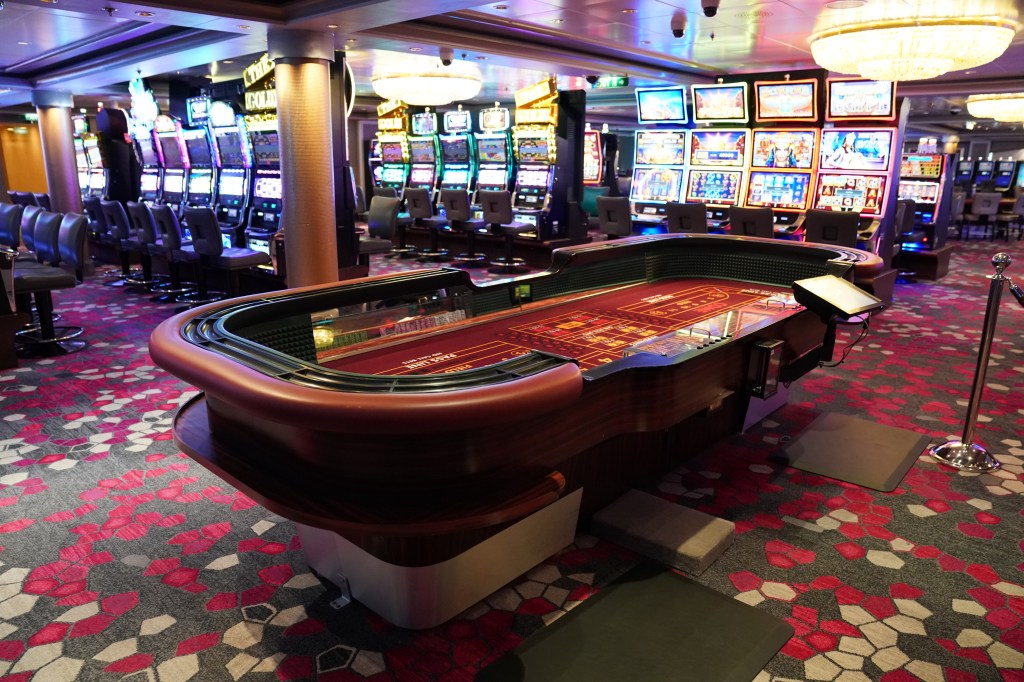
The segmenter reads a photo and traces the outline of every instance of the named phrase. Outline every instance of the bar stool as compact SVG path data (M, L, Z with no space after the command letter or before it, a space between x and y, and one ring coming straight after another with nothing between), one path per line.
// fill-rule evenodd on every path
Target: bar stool
M174 302L188 304L175 310L179 312L190 308L226 298L228 294L218 291L209 291L205 271L199 264L200 257L189 242L184 242L184 232L177 215L169 206L161 204L153 204L150 209L164 248L171 280L171 288L182 288L181 292L175 296ZM181 268L183 264L192 265L195 276L195 282L184 281L181 277Z
M441 201L444 208L446 217L452 230L462 232L466 235L467 242L466 251L455 255L453 258L457 265L464 267L483 267L486 263L484 254L476 252L476 238L478 234L491 234L485 221L474 217L469 198L468 190L460 189L441 189Z
M131 264L132 254L138 252L139 244L132 239L131 225L123 204L117 201L99 200L102 214L108 227L108 231L101 235L101 243L116 250L120 258L121 270L118 278L105 284L109 286L122 287L137 284L137 278L143 278L144 274L132 269Z
M219 222L213 209L209 207L185 207L184 212L184 219L190 228L194 251L199 255L200 267L205 267L226 272L228 276L229 295L235 297L239 295L239 272L247 268L271 264L271 258L268 254L242 247L224 248Z
M668 202L666 204L667 232L675 233L707 234L709 230L706 204L702 202Z
M164 279L153 274L152 261L153 255L163 255L163 248L159 240L155 223L148 206L144 203L127 202L127 212L134 230L134 241L139 245L135 248L139 254L142 267L142 278L133 278L133 282L142 286L146 292L153 293L162 285Z
M492 271L500 273L509 274L526 271L525 260L514 256L514 242L516 237L522 234L536 231L536 226L529 223L514 221L510 192L503 190L498 191L480 190L477 197L482 208L484 221L489 224L493 233L504 235L505 239L505 255L491 262Z

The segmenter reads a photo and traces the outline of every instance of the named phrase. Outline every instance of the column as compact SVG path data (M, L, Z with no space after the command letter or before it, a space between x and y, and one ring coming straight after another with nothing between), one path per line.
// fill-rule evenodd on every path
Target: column
M284 231L288 285L294 287L338 281L338 269L334 191L329 65L334 56L333 33L308 30L275 28L268 31L268 52L275 65L283 207L281 222Z
M73 130L71 118L72 97L69 93L43 90L33 90L32 95L32 103L37 108L39 128L46 176L52 209L57 212L82 212L81 192L78 180L73 139Z

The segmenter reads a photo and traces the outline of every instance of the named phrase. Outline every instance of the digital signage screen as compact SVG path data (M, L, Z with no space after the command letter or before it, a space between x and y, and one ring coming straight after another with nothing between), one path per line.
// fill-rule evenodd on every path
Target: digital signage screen
M681 195L684 171L677 168L645 168L635 167L633 173L630 197L631 201L647 201L658 202L679 201Z
M898 185L898 198L914 200L916 203L929 204L935 204L938 200L938 194L940 187L939 183L919 181L900 181Z
M420 113L412 115L412 130L414 135L432 135L437 133L437 119L436 114L430 113Z
M422 140L410 139L409 146L411 163L416 164L434 164L436 161L436 150L433 139L426 139Z
M879 216L885 200L886 175L865 175L830 173L820 173L818 177L818 185L815 198L814 208L826 210L853 212L869 216Z
M745 123L748 119L746 102L747 96L747 83L734 83L732 84L702 85L695 84L691 86L695 122Z
M683 166L686 162L685 148L686 130L668 130L666 131L637 131L636 135L634 165L672 165Z
M795 120L814 121L818 119L817 106L817 79L809 80L761 82L755 82L756 120L761 121L791 121Z
M742 177L742 171L691 170L688 177L686 193L686 201L699 202L715 205L733 205L738 201Z
M492 187L499 186L504 187L507 183L507 178L505 169L485 169L483 168L479 170L477 182L478 186L487 187Z
M600 134L596 131L585 131L583 142L583 158L582 179L585 184L597 184L601 178L602 165L603 159L601 151L601 145Z
M752 147L751 168L786 168L810 170L814 165L817 134L817 130L783 130L754 130L752 136Z
M689 160L690 166L710 166L743 167L745 163L745 156L748 134L748 130L694 130L691 134Z
M767 207L786 210L805 210L807 205L810 193L810 180L810 173L751 171L746 196L746 205L753 207Z
M894 129L837 129L822 129L819 170L835 169L839 170L886 171L890 168Z
M547 162L549 158L548 136L538 137L530 137L522 136L516 138L517 152L517 158L520 163L540 163Z
M893 120L895 116L895 84L890 81L880 81L856 79L828 79L827 84L827 120L858 120L862 119Z
M638 123L687 123L685 100L685 89L681 87L672 87L670 88L636 89L635 93L637 102L638 118Z

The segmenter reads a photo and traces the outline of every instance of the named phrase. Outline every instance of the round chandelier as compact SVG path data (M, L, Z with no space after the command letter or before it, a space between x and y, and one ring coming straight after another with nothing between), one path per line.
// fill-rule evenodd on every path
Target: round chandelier
M375 93L386 100L400 100L415 106L439 106L470 99L479 94L482 84L480 69L476 64L455 60L448 66L442 65L439 59L419 60L407 57L400 62L376 68L371 78L371 84Z
M992 119L1003 122L1024 122L1024 93L1000 93L998 94L982 94L969 96L967 100L967 108L972 117Z
M994 61L1007 49L1019 28L1015 4L1006 0L908 0L904 2L872 2L860 7L826 12L821 15L809 40L813 58L818 65L833 72L858 75L873 80L902 81L930 79L949 72L973 68Z

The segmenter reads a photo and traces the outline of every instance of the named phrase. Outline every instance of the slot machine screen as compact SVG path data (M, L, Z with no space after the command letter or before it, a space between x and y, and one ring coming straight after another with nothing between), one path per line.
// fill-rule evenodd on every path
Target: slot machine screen
M410 183L432 185L434 182L434 174L432 168L413 168L411 172L410 179Z
M956 182L966 182L970 180L973 174L973 170L974 166L972 161L962 161L957 163L956 178L955 177Z
M686 193L686 201L703 202L710 204L732 205L737 202L742 179L742 171L735 171L691 170L689 174Z
M415 135L433 135L437 133L437 119L436 114L430 113L421 113L412 115L412 130Z
M816 131L811 130L754 130L751 168L774 168L811 169L814 163Z
M266 131L268 132L257 132L252 134L252 151L256 166L260 168L274 168L278 167L280 161L279 140L278 132Z
M411 163L416 164L434 164L436 161L436 155L435 146L432 139L426 140L410 140L409 143Z
M165 195L170 194L182 194L184 190L185 175L181 174L165 174L163 184L163 191Z
M489 138L490 137L477 137L477 156L479 163L499 163L504 164L508 163L508 149L507 138L504 136Z
M932 182L900 181L898 187L898 198L913 200L918 203L929 204L933 204L937 203L940 184Z
M888 171L890 164L893 139L893 129L868 130L864 129L827 129L822 131L819 169L857 170L870 171Z
M158 184L159 176L155 173L142 173L140 183L141 191L150 193L158 191Z
M444 171L443 184L450 185L468 185L470 180L470 173L468 169L448 169Z
M106 181L105 175L101 172L91 172L89 186L91 190L103 191Z
M678 201L681 196L684 172L681 168L645 168L635 167L633 174L630 197L631 201L650 201L659 202Z
M516 183L517 187L523 187L546 188L548 183L548 179L549 175L547 170L521 169L517 172L517 179Z
M86 170L80 170L78 174L79 186L81 190L90 189L91 179L90 173ZM145 179L145 176L142 177ZM154 182L155 185L155 179Z
M159 166L159 160L156 152L153 147L151 139L140 139L138 142L138 147L141 158L141 164L144 166Z
M748 118L746 105L747 83L735 83L733 84L701 85L691 85L695 122L745 123Z
M403 152L402 142L382 142L380 145L380 157L383 163L394 164L398 164L405 163L405 156Z
M988 161L979 161L974 176L974 180L976 183L990 180L994 171L994 162Z
M209 144L206 139L205 134L199 136L187 137L185 141L188 154L192 165L199 166L212 166L212 157Z
M257 199L280 199L282 195L282 182L280 176L257 176L253 191L253 197Z
M443 161L446 164L462 164L469 163L470 159L469 146L468 138L463 136L449 138L442 138L441 142Z
M381 145L378 139L373 139L370 143L370 148L369 155L371 159L380 159L381 155Z
M895 87L892 81L855 80L835 80L829 79L827 91L828 97L827 120L876 119L892 120L895 116Z
M245 157L242 147L242 139L240 134L236 129L225 131L215 131L215 135L221 164L224 167L245 167Z
M506 177L506 171L503 169L480 169L478 175L478 185L487 187L500 186L505 186L507 182Z
M1024 161L1018 167L1016 179L1015 186L1020 187L1024 187Z
M671 87L673 88L635 89L639 123L657 123L661 122L676 123L687 123L684 87Z
M826 210L855 212L865 215L879 215L884 201L884 194L886 187L886 175L864 175L821 173L819 176L814 208Z
M207 195L212 194L213 187L212 184L212 174L208 173L191 174L189 181L189 195Z
M798 120L815 121L818 117L816 104L817 80L760 82L755 83L756 117L758 121L785 120Z
M583 142L583 165L582 178L584 183L598 183L601 178L601 169L602 160L600 134L596 131L585 131Z
M747 131L743 130L735 131L695 130L691 132L691 140L689 161L692 166L713 166L740 167L744 166Z
M170 134L164 135L162 134L157 137L160 145L165 168L174 169L180 169L184 167L181 149L176 134Z
M766 207L795 210L805 210L808 202L810 192L809 185L811 175L807 173L793 173L752 171L747 190L746 205L752 207Z
M96 168L97 167L102 168L103 166L102 159L97 142L93 139L85 142L84 149L90 167Z
M80 136L88 132L88 123L85 116L72 116L73 130L73 134L76 136Z
M548 161L549 155L548 139L546 135L543 137L516 137L517 151L517 157L520 163L543 163Z
M242 174L233 174L225 173L220 176L218 184L220 196L244 196L244 184L245 176Z
M994 183L995 190L1005 190L1010 188L1014 179L1015 161L1003 161L997 163L995 172Z
M635 165L685 165L686 161L685 150L685 131L681 130L671 131L638 131L636 134Z
M922 155L910 154L904 156L901 161L900 176L907 176L940 179L942 172L942 155Z
M510 124L510 111L506 108L497 107L483 110L480 113L480 124L481 130L490 131L505 130L509 128Z
M381 175L381 181L396 184L404 183L405 179L405 172L403 168L399 167L385 167Z

